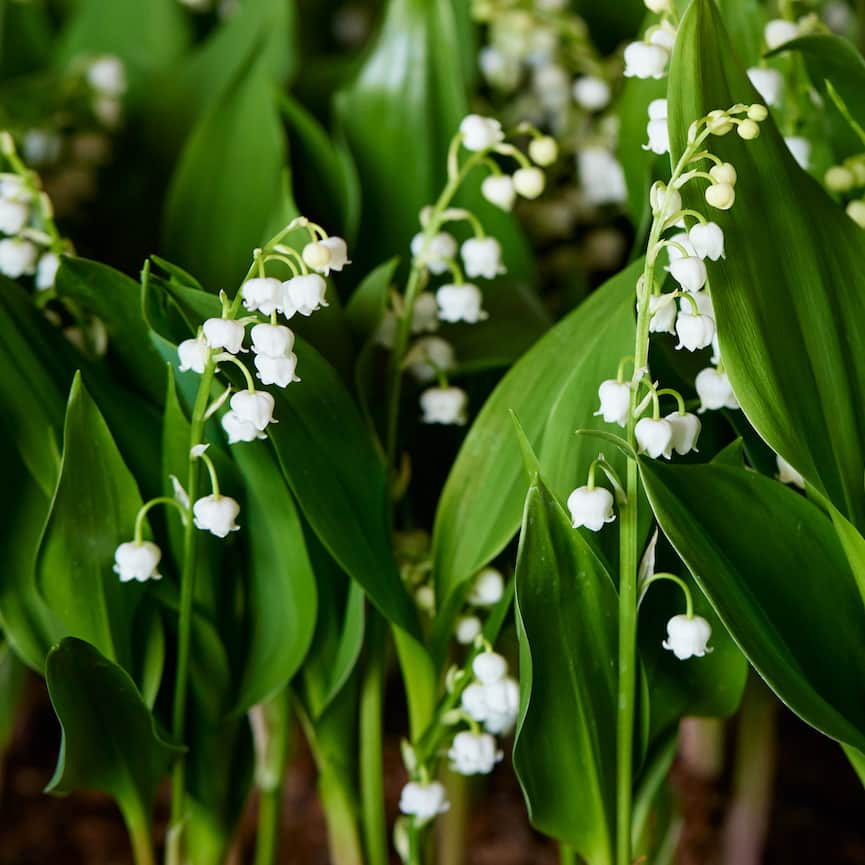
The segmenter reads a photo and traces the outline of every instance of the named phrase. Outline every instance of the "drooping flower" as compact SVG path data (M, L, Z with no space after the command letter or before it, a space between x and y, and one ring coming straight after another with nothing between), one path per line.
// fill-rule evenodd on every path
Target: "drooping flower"
M483 697L486 708L486 716L483 722L485 729L489 732L498 735L506 735L511 731L515 723L519 709L519 687L517 682L509 676L497 681L483 685Z
M482 294L479 288L470 282L460 284L447 284L440 286L436 293L436 298L439 312L438 316L442 321L451 322L464 321L470 323L476 323L487 318L487 314L482 307Z
M302 380L296 375L297 357L293 352L288 352L285 356L277 357L261 354L256 354L254 360L257 376L263 385L275 385L282 388L294 382Z
M649 295L649 312L651 316L649 326L650 333L675 333L675 323L677 315L676 303L673 293L665 294ZM672 251L672 246L667 248Z
M577 155L580 183L587 202L593 205L616 204L624 202L627 198L627 189L622 166L610 151L600 145L581 148Z
M478 607L490 607L496 604L502 598L504 591L504 579L500 571L495 568L489 566L482 569L476 576L471 590L467 598L468 604Z
M416 342L407 355L406 361L408 372L421 382L428 382L434 380L439 372L448 372L456 367L456 356L452 345L442 338L434 336L426 336Z
M778 454L776 454L776 462L778 470L777 478L783 483L795 486L802 490L805 490L805 481L803 475L794 468L791 464Z
M289 328L283 325L276 325L261 323L253 326L251 330L253 352L271 357L284 357L293 350L294 342L294 334Z
M593 414L597 416L602 415L605 422L618 424L622 427L626 427L630 401L630 388L629 384L612 379L603 381L597 390L600 401L600 408Z
M420 293L416 298L413 309L411 328L411 333L433 332L437 331L439 326L439 314L438 305L435 294L426 291Z
M222 416L221 423L223 428L227 435L229 444L233 444L241 442L250 442L258 439L262 439L266 438L265 434L258 429L252 422L242 417L235 410L230 410Z
M734 394L727 374L709 366L698 374L695 381L695 386L701 402L699 412L702 413L708 410L715 410L723 408L736 409L740 407Z
M574 490L570 495L567 501L567 506L571 516L573 528L584 527L595 532L600 531L604 524L611 522L616 518L613 509L614 500L610 491L603 487L595 487L583 486Z
M722 229L715 222L708 222L704 224L698 222L689 231L688 238L693 249L700 258L715 261L725 257L724 236Z
M160 579L161 575L156 570L161 559L161 549L155 544L149 541L138 542L132 541L120 544L115 551L115 561L113 569L122 582L135 581L143 582L149 579Z
M428 246L421 262L428 268L431 273L438 275L445 272L448 268L448 261L455 258L457 251L457 243L454 237L446 232L440 232L430 238ZM424 246L424 233L417 233L411 241L411 253L416 259L420 259Z
M462 135L462 143L465 148L476 152L486 150L504 140L504 133L498 120L474 114L470 114L463 119L460 125L460 131Z
M437 387L428 389L420 395L420 403L423 414L422 421L427 424L462 425L466 424L468 399L467 394L462 389L455 387Z
M685 306L679 313L676 322L676 332L679 338L679 342L676 348L691 351L699 350L711 346L715 333L715 323L713 318L705 315L692 313L689 306Z
M541 195L545 187L545 176L542 170L534 166L519 168L512 176L515 191L521 196L527 199L535 199Z
M197 499L193 506L194 525L200 530L207 531L219 538L225 538L230 532L239 531L239 526L234 522L240 511L240 507L236 500L230 497L214 494Z
M327 284L320 274L305 274L293 277L283 284L284 295L289 303L283 303L286 310L289 305L300 314L307 317L317 310L328 305L325 299Z
M464 263L466 275L471 278L478 277L491 279L505 271L502 261L502 250L498 241L492 237L475 237L467 240L462 244L461 255Z
M811 143L806 138L799 136L786 136L784 140L789 150L800 167L807 170L810 166Z
M557 160L559 153L559 149L556 140L550 136L541 136L530 141L528 148L529 156L537 165L545 167L552 165Z
M688 412L682 413L674 412L666 416L665 420L670 424L673 434L667 449L664 453L665 458L670 459L673 451L680 455L684 455L697 450L696 445L701 429L700 419L695 415Z
M86 77L89 84L96 92L104 96L113 97L119 97L126 91L127 87L125 68L124 64L118 57L111 55L104 55L93 60L87 68Z
M496 741L493 736L488 733L475 733L467 731L461 731L455 736L448 754L452 770L463 775L489 774L502 758L503 754L497 747Z
M609 84L604 80L596 76L582 76L575 81L573 87L573 95L577 104L586 111L595 112L603 110L610 103L611 91Z
M427 783L409 782L403 787L400 797L399 808L402 813L414 817L419 824L425 823L446 812L450 807L444 786L440 782L432 781Z
M509 175L488 175L481 184L481 192L486 200L503 210L510 211L513 207L516 197L513 181Z
M667 49L658 45L644 42L634 42L626 46L624 54L625 64L624 77L634 77L644 79L650 78L657 79L663 78L666 73L666 68L670 53Z
M455 636L458 643L462 645L469 645L473 643L475 639L482 631L482 625L479 619L475 616L462 616L457 621L455 631Z
M283 285L280 280L270 277L258 277L247 280L242 287L243 306L250 311L258 311L269 316L275 311L281 311L284 295Z
M480 683L485 685L502 680L507 675L508 667L506 659L499 654L491 651L485 651L478 654L474 659L472 663L472 670L475 677Z
M702 657L712 650L707 644L711 636L711 626L705 619L699 616L689 617L681 613L671 618L667 625L667 639L662 644L665 649L672 651L679 660L683 660L693 657Z
M649 118L647 126L648 145L642 145L644 149L659 155L670 152L670 144L667 120L667 100L663 97L649 102L648 111Z
M688 256L671 261L668 269L670 273L683 290L696 293L702 289L708 278L705 264L701 258L694 256Z
M779 104L783 85L783 77L777 70L769 68L755 67L746 70L750 81L761 97L768 105L775 106Z
M232 354L237 354L241 349L245 333L244 325L237 321L219 318L210 318L205 321L202 328L205 341L210 348L217 349L222 348Z
M635 425L634 433L640 452L648 453L649 457L656 458L665 455L671 444L673 436L673 427L667 420L646 417L639 420Z
M254 425L259 431L263 431L270 423L274 423L273 413L275 406L274 398L270 393L263 391L242 390L233 394L230 400L231 409L237 413L238 417Z
M184 372L190 370L198 374L203 374L212 349L203 337L183 341L178 345L179 371Z
M799 29L796 23L781 19L772 19L766 25L764 31L764 36L768 50L773 50L790 41L798 37L799 33Z
M27 223L30 215L29 208L26 204L17 201L0 198L0 232L11 235L17 235L24 227Z
M24 275L32 275L36 269L38 251L35 245L28 240L16 237L0 239L0 273L12 279L16 279Z

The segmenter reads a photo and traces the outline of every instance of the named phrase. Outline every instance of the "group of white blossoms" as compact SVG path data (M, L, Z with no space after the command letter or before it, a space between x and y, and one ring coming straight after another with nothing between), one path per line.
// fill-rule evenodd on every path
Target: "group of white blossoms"
M436 331L440 322L475 324L489 317L483 306L483 295L478 285L465 279L492 279L505 272L500 242L486 235L478 219L464 208L447 208L440 212L426 206L420 214L421 232L415 235L411 243L413 265L435 276L450 273L451 280L440 285L435 292L423 291L415 300L411 327L413 332ZM553 138L525 129L533 135L528 147L529 158L505 141L505 134L498 120L473 114L465 117L460 124L459 134L462 147L474 154L496 153L514 158L520 165L512 174L503 173L491 159L487 163L493 171L482 181L481 192L486 200L503 210L510 211L518 197L537 199L545 189L545 176L542 168L551 165L558 158L558 146ZM446 373L456 365L453 348L439 337L424 337L408 352L409 367L422 382L438 377L439 384L424 391L420 398L423 422L431 424L465 424L468 399L464 389L447 385ZM465 220L472 226L474 235L459 245L453 235L441 228L445 223ZM386 343L391 339L394 321L385 319L385 333L379 337Z
M487 647L474 657L471 666L471 680L462 691L460 708L455 714L455 720L468 723L469 729L458 732L454 737L448 753L451 770L463 775L489 774L502 758L495 736L508 734L515 724L519 706L519 685L509 674L506 659ZM422 777L406 784L402 790L399 806L402 813L413 817L417 826L421 826L449 809L445 787L439 782Z
M184 340L178 347L179 370L204 374L209 365L229 362L237 366L243 374L247 387L232 393L230 386L206 412L208 417L229 399L229 410L223 414L221 422L230 444L253 441L264 437L267 426L278 421L274 418L275 400L269 392L257 390L249 368L239 359L249 323L256 376L262 384L283 387L300 380L296 373L297 357L293 351L295 334L286 326L277 323L279 314L289 321L295 314L307 317L327 304L325 277L332 271L341 271L348 263L346 242L340 237L328 237L320 227L300 216L286 229L307 228L313 238L299 254L292 247L277 245L267 257L279 257L295 275L284 281L263 274L264 260L259 256L261 275L244 281L241 291L242 304L251 315L236 320L232 304L222 294L223 316L205 320L196 338ZM214 466L206 452L207 444L192 447L191 458L205 461L211 478L212 492L193 502L192 511L195 527L221 538L240 528L235 522L241 508L235 499L221 494ZM160 578L157 569L162 552L157 545L142 538L144 513L161 498L144 505L137 520L134 540L120 545L116 550L114 569L122 581ZM184 510L188 509L188 497L173 477L177 499ZM269 322L261 322L254 312L269 317Z

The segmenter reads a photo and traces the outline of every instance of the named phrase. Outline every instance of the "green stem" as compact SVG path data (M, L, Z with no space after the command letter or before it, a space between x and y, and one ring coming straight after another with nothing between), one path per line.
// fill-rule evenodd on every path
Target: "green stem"
M281 785L274 788L260 791L259 800L259 807L254 865L275 865L277 859L282 791Z
M133 860L136 865L155 865L155 856L153 848L148 816L139 809L137 803L133 806L127 805L123 810L123 815L127 828L133 853Z
M450 803L450 808L440 819L438 827L438 865L464 865L467 847L466 840L469 813L470 795L469 778L454 772L446 772L443 779L447 790L447 798Z
M185 734L186 710L192 615L196 562L196 531L193 519L192 507L197 495L200 461L190 456L188 460L187 493L189 497L189 509L183 535L184 554L180 588L181 592L178 628L178 652L172 716L172 733L176 742L183 742ZM166 846L166 865L181 865L181 828L185 815L185 760L181 757L176 761L172 776L172 790L169 829L171 840ZM205 421L204 416L207 408L215 367L211 358L202 376L193 410L190 428L190 450L202 440Z
M333 865L364 865L361 839L357 826L356 811L349 784L338 773L325 764L320 767L319 786L319 794L326 821L330 855Z
M387 826L384 807L382 739L383 735L382 721L386 643L386 630L381 615L371 608L368 610L367 645L360 690L359 720L361 819L368 865L386 865L388 858Z
M573 847L563 844L559 844L559 857L560 865L578 865L579 861L576 852Z

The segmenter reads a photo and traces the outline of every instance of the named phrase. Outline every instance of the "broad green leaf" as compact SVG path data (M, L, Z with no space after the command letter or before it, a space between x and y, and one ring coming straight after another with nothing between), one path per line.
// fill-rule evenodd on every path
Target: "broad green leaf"
M353 331L365 338L372 337L380 324L388 305L389 293L399 261L398 257L393 257L376 267L366 275L348 299L345 309L346 318Z
M65 257L58 273L56 287L59 295L73 300L98 317L105 325L109 339L109 359L116 358L125 375L157 404L161 401L165 386L165 368L158 354L150 344L147 325L141 314L141 290L139 284L120 272L98 262L80 258Z
M138 824L139 831L145 828L158 784L181 749L164 741L157 731L153 717L128 674L85 641L69 636L49 653L46 663L45 675L50 698L62 729L62 740L56 770L46 789L50 792L65 794L79 789L100 790L116 799L130 825Z
M865 406L865 234L796 163L771 119L762 123L760 138L746 142L734 135L709 140L713 152L736 167L738 177L735 207L711 215L724 230L727 258L708 265L722 354L726 369L746 416L761 436L837 506L861 530L865 523L865 492L863 486ZM669 87L670 125L673 157L682 151L688 125L709 111L759 99L737 61L713 0L694 0L681 23L672 62ZM686 206L706 211L700 180L683 189Z
M149 74L166 67L182 53L186 46L189 36L186 16L181 6L174 0L147 0L146 4L138 0L78 0L62 35L57 59L65 65L71 63L81 56L108 54L119 57L126 65L131 87L136 94L142 82Z
M233 83L252 63L263 62L269 79L277 86L284 84L293 73L297 63L295 3L287 0L243 0L234 13L212 31L196 49L156 82L149 106L151 114L159 120L154 144L171 152L178 148L194 122L223 99Z
M799 38L784 44L775 53L797 51L802 54L812 81L827 99L840 99L842 110L849 113L849 118L858 126L857 133L865 142L865 59L849 40L829 34L816 34ZM827 83L834 89L834 94L827 93Z
M308 557L299 515L294 501L272 452L262 443L241 443L232 447L232 454L243 476L245 485L244 511L248 534L249 561L246 582L249 643L236 700L237 711L246 709L281 690L298 670L311 641L316 622L317 606L315 575Z
M526 499L516 571L516 613L519 625L521 710L514 748L514 764L527 802L531 822L536 828L572 846L591 865L606 865L613 862L615 814L617 655L618 601L612 579L580 533L573 529L563 509L539 480L535 479Z
M419 210L436 199L446 183L446 148L468 110L461 64L443 46L458 46L458 31L451 0L388 0L379 32L356 78L335 97L337 117L356 162L363 191L363 209L356 261L367 269L391 255L406 253L412 236L419 230ZM511 216L486 203L479 194L480 173L468 185L460 203L474 210L489 232L503 244L505 262L511 273L523 279L532 275L532 267L525 239Z
M403 584L392 554L387 513L388 488L385 470L357 408L333 368L310 346L298 341L296 350L301 381L274 393L278 423L267 428L284 474L305 517L328 551L345 571L362 585L373 602L390 622L414 634L418 633L416 610Z
M279 118L271 79L264 59L259 58L238 77L222 98L199 119L185 146L169 189L163 232L165 255L196 273L209 290L232 289L240 282L251 260L252 250L264 241L270 218L282 195L282 173L286 155L284 135Z
M746 657L783 701L804 720L827 735L860 749L865 745L865 613L855 581L830 519L812 503L774 480L746 470L715 465L669 466L641 459L641 473L652 508L662 528Z
M863 785L865 785L865 754L849 746L844 745L843 749L850 763Z
M553 479L552 493L562 498L582 482L590 461L597 455L599 443L573 433L579 428L603 428L593 414L597 407L597 387L603 379L615 377L618 361L632 350L634 337L633 310L634 286L642 265L638 261L602 287L550 331L505 375L475 419L448 477L437 510L433 542L437 596L443 603L509 543L520 523L520 501L525 481L518 443L509 412L514 411L539 458L544 476ZM622 466L622 456L607 449L611 463Z
M133 649L131 636L133 618L146 588L140 584L123 584L112 570L115 550L119 544L132 539L135 519L142 502L134 479L127 468L97 407L81 382L80 376L76 376L70 394L64 434L64 447L60 476L40 543L36 567L38 589L49 609L69 634L85 639L109 658L132 670Z

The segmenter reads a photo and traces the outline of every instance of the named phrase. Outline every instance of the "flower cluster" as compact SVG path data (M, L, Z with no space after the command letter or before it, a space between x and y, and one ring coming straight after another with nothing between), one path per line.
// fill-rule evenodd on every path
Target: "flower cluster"
M400 298L394 309L387 312L377 339L385 345L396 345L399 322L410 315L409 333L435 332L441 322L475 324L489 317L483 306L483 294L476 281L482 279L491 280L505 272L501 245L496 238L488 236L476 215L467 209L449 206L451 198L470 170L484 164L490 171L481 184L485 199L508 211L518 195L530 199L537 198L544 191L545 175L542 168L556 160L558 149L555 141L525 124L519 130L530 135L529 157L508 141L499 121L473 114L464 118L450 148L448 164L449 183L436 205L423 208L420 215L421 230L411 241L413 279L421 289L416 293L409 290L405 304ZM424 337L408 350L402 362L420 382L438 380L438 384L425 390L420 397L423 423L464 425L467 418L468 400L464 390L448 385L447 374L456 367L456 359L452 347L440 337ZM444 226L462 222L469 223L472 235L460 243ZM511 174L504 174L493 156L513 159L519 167ZM444 281L433 291L427 287L433 278L444 276ZM460 156L464 151L467 157L460 165Z
M729 210L735 202L736 169L704 148L710 136L723 136L735 129L740 137L749 141L759 135L759 123L768 116L764 105L736 105L726 111L714 110L689 128L688 145L669 185L657 181L649 191L653 222L645 270L637 286L637 308L641 326L649 333L668 333L677 335L676 349L692 352L712 347L711 365L698 373L695 383L701 411L739 407L722 365L711 298L706 288L708 279L707 261L713 262L725 257L725 240L722 228L697 210L683 209L680 189L697 178L709 182L703 194L708 207L722 211ZM657 387L646 368L636 367L630 381L623 375L630 358L621 361L616 378L603 381L598 390L600 406L597 412L606 422L632 429L637 449L652 458L671 458L673 453L684 455L696 449L701 426L698 416L686 410L684 398L675 390ZM613 494L594 484L595 461L589 470L589 483L574 490L567 501L574 526L596 531L615 519ZM666 125L666 100L657 100L650 105L649 147L660 152L669 147ZM669 258L666 269L676 286L672 291L662 292L662 282L655 278L655 262L663 249ZM665 395L677 400L678 409L661 417L660 401ZM711 163L708 172L698 165L705 160ZM664 132L652 126L663 122ZM651 416L642 416L650 405ZM687 229L685 219L692 222ZM640 398L641 388L647 392Z
M64 246L54 225L51 203L48 197L41 189L38 175L27 169L18 156L11 135L4 131L0 136L0 152L12 170L0 174L0 273L10 278L33 277L33 283L38 292L53 288L60 261L59 254Z
M645 0L646 7L652 12L660 16L658 23L650 26L645 32L642 40L628 44L624 49L625 77L660 79L666 75L669 61L675 44L676 34L676 10L671 0Z
M267 391L257 390L252 374L239 356L244 350L246 329L249 325L256 376L262 384L283 387L300 380L296 375L297 358L293 351L295 334L286 326L278 323L278 314L289 320L296 314L308 316L326 304L326 283L322 275L341 270L348 262L346 244L341 238L328 236L321 227L299 216L263 250L255 250L253 267L258 276L247 278L233 302L221 293L222 316L205 319L197 335L178 344L179 371L202 375L201 390L208 394L212 376L220 371L218 365L230 363L241 371L247 387L233 392L231 385L205 411L202 420L206 420L228 402L229 407L220 420L230 445L264 438L266 429L275 422L275 398ZM143 540L143 517L152 506L162 503L178 507L185 521L191 518L195 527L222 539L238 529L239 502L221 493L215 467L207 452L208 444L196 443L191 448L190 459L203 461L210 475L211 493L197 499L190 508L189 498L175 478L175 499L160 497L145 504L137 517L134 540L120 545L115 554L115 570L122 580L157 578L156 568L162 553L154 543ZM310 240L300 252L280 241L295 229L308 232ZM277 260L293 274L285 282L267 275L267 264ZM237 319L241 302L250 315ZM257 314L269 318L261 322Z

